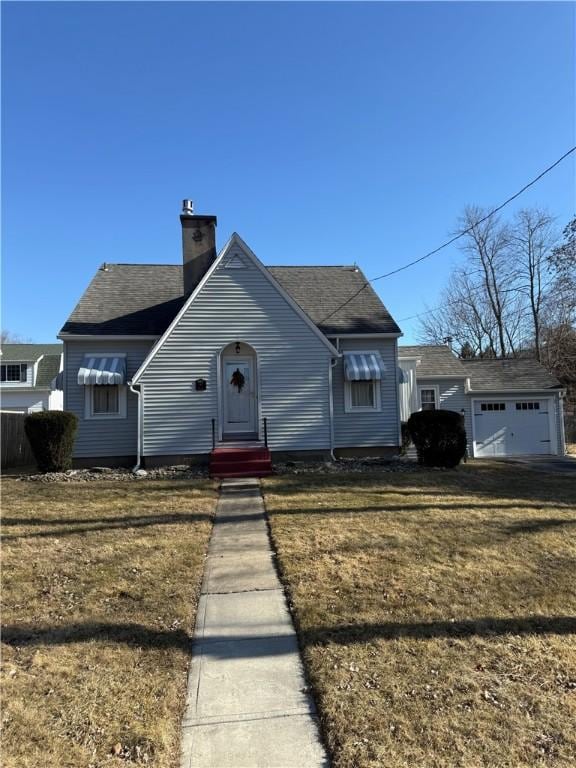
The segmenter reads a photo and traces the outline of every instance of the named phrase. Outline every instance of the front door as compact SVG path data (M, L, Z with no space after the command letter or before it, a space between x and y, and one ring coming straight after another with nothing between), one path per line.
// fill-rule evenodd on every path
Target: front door
M253 360L249 358L235 358L231 360L225 360L223 374L224 414L223 437L239 436L254 437L257 430L256 416L257 412L256 401L256 391Z

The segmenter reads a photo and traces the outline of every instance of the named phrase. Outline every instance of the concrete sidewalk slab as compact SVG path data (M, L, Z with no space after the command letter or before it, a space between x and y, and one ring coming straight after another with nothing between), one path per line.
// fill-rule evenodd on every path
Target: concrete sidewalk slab
M207 558L197 617L182 738L182 768L328 768L328 759L320 738L314 703L307 687L297 640L282 588L277 575L258 481L243 478L223 481Z
M222 594L205 594L200 597L197 621L197 639L201 644L213 640L219 641L236 638L240 632L243 637L268 637L293 636L292 620L286 606L282 589L256 592L246 592Z
M213 593L227 593L276 589L281 587L274 568L272 556L269 552L258 551L247 553L213 553L207 557L202 588L202 594Z
M314 712L314 707L307 694L306 685L298 654L298 646L295 636L272 638L249 638L219 642L210 642L194 646L190 677L196 691L196 696L185 713L184 724L199 724L208 720L227 720L248 715L252 717L262 717L289 712L296 713Z
M270 546L268 536L261 533L239 533L232 537L226 533L222 534L214 532L208 550L208 555L219 554L244 554L248 555L256 553L270 553Z
M294 766L313 766L319 768L328 768L328 763L323 749L318 739L318 725L315 718L308 716L294 715L287 717L282 716L271 718L186 728L184 732L184 752L194 753L194 765L210 766L216 768L290 768Z

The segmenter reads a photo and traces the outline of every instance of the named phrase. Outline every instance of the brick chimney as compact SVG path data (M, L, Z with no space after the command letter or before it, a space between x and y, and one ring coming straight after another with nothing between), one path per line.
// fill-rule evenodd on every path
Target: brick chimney
M180 217L182 228L183 260L183 282L184 294L188 295L192 293L216 258L216 252L215 231L218 217L211 215L198 215L193 213L193 204L191 200L183 200L182 213Z

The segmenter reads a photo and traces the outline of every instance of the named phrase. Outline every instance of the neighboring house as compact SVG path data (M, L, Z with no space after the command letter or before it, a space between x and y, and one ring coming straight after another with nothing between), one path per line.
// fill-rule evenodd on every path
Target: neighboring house
M0 360L0 410L24 413L47 410L63 410L63 393L61 389L57 389L55 380L63 367L63 344L16 344L6 343L2 345Z
M469 445L469 454L477 458L546 454L564 455L565 451L563 420L563 390L561 384L535 360L521 358L500 360L488 359L460 360L445 346L400 346L399 351L401 420L407 420L411 412L422 409L442 408L461 412L464 416Z
M129 463L138 453L146 466L205 456L216 446L234 441L261 442L266 438L273 455L307 456L395 454L401 444L397 376L397 341L400 330L357 266L265 267L236 233L217 256L215 250L215 216L194 215L187 204L182 215L183 265L105 264L99 269L58 337L64 341L64 407L78 415L80 422L75 447L76 463Z
M76 464L127 464L137 460L148 466L206 458L217 447L222 462L232 455L222 446L259 446L265 441L275 457L395 455L401 442L401 421L418 408L447 408L464 412L471 453L480 456L564 451L559 383L530 361L458 361L446 347L402 347L397 346L401 331L359 269L355 266L265 267L236 233L217 256L215 244L216 216L194 215L188 200L181 215L183 264L102 264L58 336L64 343L64 408L78 414L79 426L74 452Z

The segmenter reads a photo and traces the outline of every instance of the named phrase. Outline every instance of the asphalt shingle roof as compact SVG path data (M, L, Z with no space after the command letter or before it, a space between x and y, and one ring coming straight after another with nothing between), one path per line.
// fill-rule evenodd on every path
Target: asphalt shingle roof
M52 381L60 371L60 355L47 355L39 362L37 371L36 384L36 388L49 388Z
M319 266L317 267L267 267L271 274L300 306L325 335L336 335L350 333L400 333L399 328L361 271L355 266Z
M463 379L468 375L462 365L462 361L455 356L446 345L423 345L419 346L399 346L398 353L399 357L416 357L420 359L420 363L417 368L417 377L431 377L441 375L462 376Z
M62 333L95 335L102 334L129 335L159 335L164 332L184 302L181 265L107 264L105 269L99 269L62 329Z
M37 344L3 343L1 349L2 353L1 358L2 363L11 362L35 362L41 355L62 355L63 347L62 343L50 344Z
M181 265L107 264L106 269L100 268L62 329L62 333L78 334L159 335L163 333L184 303ZM361 271L353 267L269 267L270 273L320 329L327 335L373 332L400 332L398 327L372 288L368 285Z
M416 357L420 359L417 371L417 377L452 376L462 376L462 378L470 378L471 389L477 391L525 390L541 390L561 387L561 383L534 359L526 358L500 359L458 359L446 345L420 345L418 346L399 346L399 357Z
M518 390L539 390L555 388L561 388L560 382L551 374L535 359L520 358L512 359L491 359L465 360L461 361L467 376L470 376L472 389L481 391Z

